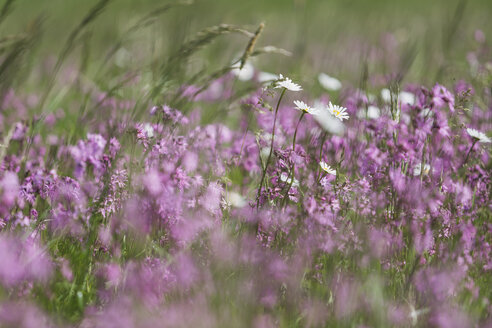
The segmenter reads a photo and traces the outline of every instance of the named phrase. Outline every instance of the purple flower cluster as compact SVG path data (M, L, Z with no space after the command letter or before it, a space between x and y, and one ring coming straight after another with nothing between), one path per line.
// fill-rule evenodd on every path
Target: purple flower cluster
M16 122L2 154L0 176L0 326L37 327L63 326L72 321L83 327L215 327L219 326L274 327L293 322L303 326L334 326L356 322L374 326L403 326L470 327L490 324L490 279L492 267L491 174L490 144L465 129L470 128L487 133L491 130L492 95L489 88L475 89L460 80L453 90L437 83L434 87L409 85L401 92L386 89L383 83L371 85L373 94L345 85L338 96L350 119L341 123L332 117L300 114L289 101L280 102L288 87L264 89L256 83L257 91L242 98L219 123L200 124L211 104L220 107L230 100L232 74L215 81L200 94L195 86L180 87L192 108L184 112L167 105L153 106L138 119L130 119L131 106L100 94L92 95L93 105L108 108L112 119L89 126L90 131L77 141L51 128L63 125L62 115L49 116L31 135L23 122L30 103L11 89L3 97L2 110L13 107L22 109L1 121ZM329 94L311 102L322 108L328 107ZM62 312L72 306L74 317ZM270 110L278 99L278 114Z

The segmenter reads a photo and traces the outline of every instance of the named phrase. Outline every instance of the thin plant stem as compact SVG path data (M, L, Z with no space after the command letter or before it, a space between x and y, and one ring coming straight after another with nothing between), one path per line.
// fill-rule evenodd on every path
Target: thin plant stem
M287 89L283 88L276 106L274 118L272 134L270 150L263 171L258 190L256 199L257 201L256 207L258 208L259 207L260 195L263 185L268 167L270 163L271 158L273 151L275 132L277 117L280 104L283 97Z
M306 112L303 111L297 123L296 128L294 133L293 142L293 150L295 151L296 138L299 125L303 118Z
M319 154L319 161L317 162L321 162L322 161L322 157L323 147L327 137L327 133L325 131L321 140L321 142ZM317 165L317 175L316 173L318 184L320 180L321 170L321 169L319 165Z
M285 206L287 202L288 196L288 194L292 186L294 180L295 164L293 163L290 176L291 180L289 184L285 194L284 193L284 198L283 205ZM295 151L296 139L298 128L306 112L303 111L297 123L296 128L294 133L293 142L293 152Z
M472 144L472 145L469 150L462 165L463 166L467 163L469 156L473 148L478 141L479 140L475 139Z

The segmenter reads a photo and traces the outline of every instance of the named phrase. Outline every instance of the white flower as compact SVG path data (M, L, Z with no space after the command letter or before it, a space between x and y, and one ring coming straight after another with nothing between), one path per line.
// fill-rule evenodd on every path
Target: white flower
M147 138L153 138L154 134L154 130L151 124L147 123L145 123L142 130L145 132Z
M322 161L320 161L319 164L322 169L327 173L336 176L336 170L330 167L326 162Z
M376 119L380 117L380 109L377 107L372 105L368 107L367 117L370 119Z
M298 187L299 185L299 184L298 180L294 178L293 181L292 180L287 173L283 172L280 177L280 179L281 181L290 185L292 183L293 188L294 187Z
M415 96L413 93L402 91L397 95L400 102L404 104L414 105L415 101ZM383 101L387 103L391 102L391 90L385 88L381 90L381 97ZM395 99L396 95L393 95L393 99Z
M343 119L348 119L349 117L348 113L346 113L346 108L336 105L334 105L330 102L328 106L328 109L330 113L341 121L343 121Z
M416 176L421 176L422 164L420 163L416 165L413 170L413 175ZM423 175L428 175L428 172L429 174L431 168L430 165L426 164L425 163L423 170Z
M312 115L317 115L318 111L317 109L309 106L302 101L294 100L294 104L297 106L295 108L303 112L308 113Z
M391 93L389 89L385 88L381 90L381 98L382 98L384 102L388 103L391 102Z
M324 109L318 111L317 115L313 116L315 120L319 123L322 128L332 134L340 135L340 136L344 134L345 128L344 124L334 117L329 111L326 107L328 106L322 103L318 100L314 102L314 107L317 108Z
M243 196L236 192L227 192L225 195L225 200L228 205L231 206L239 208L241 208L247 205L247 201L246 200Z
M283 75L281 73L277 82L275 88L284 88L291 91L301 91L302 89L303 88L299 85L293 82L292 81L292 80L286 77L283 77Z
M376 119L380 117L380 110L378 107L371 105L367 107L367 112L366 114L366 109L364 108L359 109L358 114L357 112L357 117L360 118Z
M239 62L232 66L233 67L232 72L235 76L237 76L240 81L248 81L252 79L254 75L255 69L254 71L254 66L248 62L245 63L242 69L240 69L240 64Z
M399 97L401 103L405 104L414 105L415 101L415 96L413 93L402 91L404 92L400 92Z
M466 130L469 135L473 138L477 139L480 143L491 143L492 141L492 139L491 139L484 134L484 133L474 129L468 128Z
M261 83L274 81L278 79L279 78L277 75L267 72L259 72L258 75L258 81Z
M340 81L339 80L324 73L320 73L318 76L318 80L321 86L326 89L332 91L336 91L341 89L342 85Z

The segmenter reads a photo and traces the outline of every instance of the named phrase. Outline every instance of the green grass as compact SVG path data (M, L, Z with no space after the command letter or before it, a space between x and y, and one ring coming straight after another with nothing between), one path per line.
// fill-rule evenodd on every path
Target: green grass
M274 0L266 1L252 0L248 1L198 0L193 5L173 8L155 19L151 25L130 33L125 33L129 28L155 9L174 2L115 0L109 2L99 18L83 29L70 58L73 62L84 54L86 58L87 73L90 78L96 74L110 47L119 42L131 53L137 67L143 57L157 62L176 50L188 39L204 28L224 23L248 27L252 32L260 22L266 22L266 28L258 44L263 45L272 44L292 51L294 55L289 58L263 58L258 65L263 69L275 72L296 70L300 78L309 82L312 73L322 70L347 79L355 84L359 77L365 49L347 50L357 41L363 41L369 45L379 42L384 32L392 31L406 49L415 53L415 60L411 65L408 79L413 82L424 81L433 84L440 66L453 63L453 67L462 68L475 29L481 29L486 32L492 31L492 26L487 13L492 11L492 4L488 1L466 1L455 17L455 11L460 5L460 1L391 1L387 0L369 1ZM2 37L18 34L37 19L41 19L42 40L36 49L35 60L44 60L46 56L59 54L70 32L97 1L45 0L39 1L19 0L13 2L10 12L2 26ZM210 67L217 69L230 61L241 52L243 42L232 36L219 39L201 53L208 58ZM458 78L461 71L445 71L445 77ZM451 32L459 42L446 42L447 37ZM369 71L375 71L378 67L369 67Z

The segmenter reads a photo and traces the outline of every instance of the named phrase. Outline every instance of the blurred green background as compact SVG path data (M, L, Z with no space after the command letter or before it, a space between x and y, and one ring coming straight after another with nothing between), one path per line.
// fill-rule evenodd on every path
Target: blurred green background
M98 18L84 29L85 50L90 52L88 63L88 76L96 73L99 68L98 62L104 57L110 47L123 37L125 51L132 59L133 66L146 60L158 61L174 51L204 28L222 23L240 25L253 32L262 21L267 25L258 43L259 46L274 45L291 51L293 56L268 55L255 62L255 66L266 71L278 73L293 73L297 78L305 79L320 71L351 81L356 86L365 62L369 62L368 73L388 74L409 65L406 82L434 83L436 79L452 78L458 80L468 68L465 55L476 47L474 32L478 29L483 31L487 37L491 37L492 27L492 1L428 0L399 1L393 0L336 0L195 0L192 5L173 8L162 15L150 25L126 36L125 31L143 17L160 7L174 1L144 0L112 0ZM42 59L50 55L57 56L70 32L97 2L93 0L19 0L13 2L10 13L0 27L1 38L23 30L39 16L42 20L42 38L36 49L36 59ZM222 67L242 52L248 40L245 36L230 35L218 39L193 59L198 64L212 68ZM69 55L75 60L83 50L79 47Z

